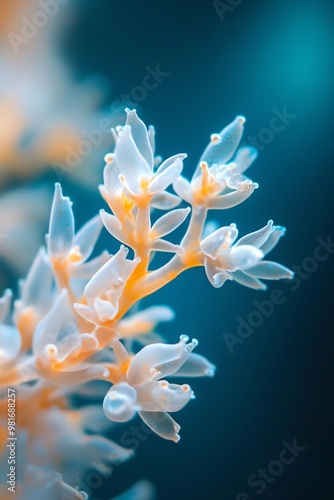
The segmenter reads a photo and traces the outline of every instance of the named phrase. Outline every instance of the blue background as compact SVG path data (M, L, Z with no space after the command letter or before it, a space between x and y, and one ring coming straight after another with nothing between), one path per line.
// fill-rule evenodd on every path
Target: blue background
M219 131L238 114L246 116L245 137L256 136L270 124L274 107L297 116L263 148L248 175L261 186L243 205L212 216L222 224L236 223L242 235L263 226L269 218L287 227L287 233L273 253L274 259L288 266L299 265L315 251L318 237L333 235L333 181L332 174L333 114L333 38L332 34L333 10L329 1L242 1L220 18L211 1L95 0L84 3L76 16L72 30L61 42L64 55L74 67L78 78L94 73L102 74L109 80L111 101L141 84L148 65L154 68L157 64L170 75L136 107L143 119L156 127L158 153L165 157L180 152L188 152L184 174L190 177L211 133ZM272 282L267 292L257 292L229 282L217 291L209 285L202 268L186 273L155 295L154 302L170 304L177 312L176 321L161 328L169 341L174 342L183 332L199 339L198 351L217 365L216 378L190 381L197 398L175 417L182 427L180 444L176 445L151 435L139 446L135 460L116 468L111 478L105 480L95 498L107 499L124 490L130 482L146 477L156 485L159 500L204 499L234 500L240 492L246 492L250 499L333 499L333 415L332 410L333 354L333 254L302 280L299 289L291 292L291 284ZM245 320L254 309L253 301L269 299L271 290L281 289L287 299L241 344L231 354L223 338L224 331L236 335L238 315ZM291 441L308 448L259 495L246 483L249 476L279 457L283 440ZM64 191L73 198L79 226L103 204L100 199L67 181ZM119 435L131 428L132 423L122 426ZM108 246L110 241L105 233L102 246ZM55 180L51 175L46 180L52 184Z

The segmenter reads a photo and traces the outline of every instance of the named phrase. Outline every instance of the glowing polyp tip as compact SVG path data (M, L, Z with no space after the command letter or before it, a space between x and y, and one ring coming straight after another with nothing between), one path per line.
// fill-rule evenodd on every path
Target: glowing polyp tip
M184 392L189 392L191 389L189 385L187 384L183 384L181 387Z
M205 371L205 375L209 377L213 377L214 376L216 367L214 366L211 367L206 369Z
M88 498L89 498L87 493L83 491L79 491L79 492L81 495L82 500L88 500Z
M161 372L155 369L156 368L151 368L150 370L150 374L152 378L155 378L161 375Z
M208 169L208 165L207 162L204 161L200 163L200 168L204 171Z
M198 344L198 340L196 339L192 339L192 340L189 345L189 347L195 348Z
M180 341L183 341L185 344L189 339L190 338L186 335L184 334L180 336Z
M236 119L240 125L242 125L246 122L246 118L243 116L237 116Z
M126 257L129 251L129 249L122 244L120 247L120 250L123 254L124 258Z
M221 136L217 133L213 133L210 137L211 142L215 144L220 142L221 138Z
M82 255L80 251L80 249L77 245L71 248L68 258L70 262L78 262L82 260Z
M58 353L58 349L56 345L51 343L49 344L47 344L44 349L46 356L50 359L54 359Z
M113 162L114 158L114 154L113 153L109 153L105 155L104 159L107 164L111 164Z
M173 425L173 428L175 432L175 435L173 441L177 443L180 439L180 435L178 434L181 428L181 426L175 422Z
M110 280L111 284L115 286L119 286L123 284L124 281L122 277L118 276L115 277Z

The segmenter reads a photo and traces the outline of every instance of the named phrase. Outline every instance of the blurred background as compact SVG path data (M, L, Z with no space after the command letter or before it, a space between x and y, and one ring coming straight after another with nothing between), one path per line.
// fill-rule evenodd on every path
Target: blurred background
M102 181L103 156L113 148L110 127L124 121L124 106L135 106L144 122L156 125L157 152L164 157L187 151L184 174L190 177L211 133L218 132L240 113L247 118L244 142L259 148L260 154L248 175L261 186L242 206L211 216L221 224L237 223L241 235L260 228L271 218L288 231L272 255L273 259L295 269L298 278L292 283L272 283L266 292L256 292L229 281L221 290L211 288L201 268L188 272L156 294L148 303L169 304L176 310L176 320L160 329L167 339L174 343L183 332L200 340L198 351L217 365L216 378L191 382L197 397L177 416L182 438L178 446L150 434L139 439L136 458L118 468L93 491L91 498L110 499L142 477L155 484L158 500L204 499L248 500L260 497L266 499L332 500L334 464L333 447L333 275L334 251L332 153L334 60L333 55L333 2L278 1L134 0L55 1L54 7L40 8L47 0L1 1L0 42L0 288L16 287L18 277L23 277L46 232L54 182L62 181L64 193L72 198L78 227L104 206L96 187ZM292 464L276 465L285 442L301 447ZM120 440L127 431L132 436L139 420L117 429ZM282 299L279 305L271 303L272 291L280 289ZM111 249L106 232L99 245ZM259 468L269 468L267 477L258 478ZM248 325L246 333L240 337L240 324ZM267 299L267 316L260 307Z

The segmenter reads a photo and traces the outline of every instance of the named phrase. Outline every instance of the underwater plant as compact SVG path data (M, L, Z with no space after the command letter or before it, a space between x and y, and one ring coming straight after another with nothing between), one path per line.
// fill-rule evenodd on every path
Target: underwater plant
M49 171L60 179L69 178L82 185L89 188L96 185L102 170L99 166L102 152L111 147L112 140L106 125L102 132L101 122L110 123L109 128L118 123L121 114L108 103L108 85L102 76L90 75L82 79L77 78L69 62L64 59L57 41L63 37L69 29L74 18L82 7L82 2L47 0L18 0L14 2L4 0L1 4L0 35L0 72L7 77L0 80L0 138L1 142L0 155L0 191L14 182L19 183L39 177ZM39 21L44 18L46 24L41 26ZM97 168L90 168L91 164L96 164ZM84 122L86 129L81 126Z
M118 124L121 118L120 110L109 99L109 86L102 76L91 74L78 79L70 62L64 58L58 43L70 30L75 18L83 8L82 2L62 0L2 0L1 5L0 28L0 72L3 76L0 81L0 235L8 232L8 226L12 235L0 248L0 262L4 261L0 274L0 287L9 275L24 276L27 272L37 249L43 242L48 220L48 213L52 192L49 188L48 177L56 175L60 182L66 180L84 189L90 189L93 194L102 174L104 153L111 148L113 143L110 128ZM30 184L37 181L44 184L42 193L38 197ZM21 252L21 240L25 240L25 252ZM41 27L39 22L45 18L48 24Z
M129 421L138 414L149 428L164 439L178 442L180 427L171 415L182 409L194 396L189 384L170 383L169 378L214 376L215 366L204 357L193 352L199 342L183 334L176 343L168 343L154 332L160 322L172 320L174 313L168 305L138 308L139 301L151 295L190 268L202 266L210 282L217 289L230 279L253 289L265 288L264 280L292 278L293 273L284 266L264 259L285 231L270 220L263 228L239 238L235 223L216 229L206 221L209 211L234 207L247 199L258 186L243 174L258 155L254 148L246 146L238 149L245 119L239 116L219 134L213 134L190 181L181 176L185 154L177 154L162 162L155 155L155 132L138 118L136 111L127 109L127 123L114 129L115 151L107 156L103 182L100 191L111 212L103 210L76 232L71 200L63 196L60 184L56 184L45 248L40 249L25 280L20 282L19 295L11 308L12 292L7 289L0 301L0 383L3 390L0 402L0 437L3 469L7 471L7 438L18 437L21 466L12 473L18 498L63 498L84 499L88 497L77 482L78 477L96 462L105 472L111 464L124 462L133 456L133 450L124 448L103 435L116 423ZM121 246L113 256L106 251L90 259L103 226ZM165 238L184 223L190 219L179 245ZM171 255L161 267L154 267L156 252L167 252ZM6 479L0 492L4 499L12 483ZM185 208L175 208L183 201L189 205ZM7 390L13 402L8 407ZM133 488L125 498L133 498ZM172 185L176 194L167 191ZM156 218L157 211L165 212Z

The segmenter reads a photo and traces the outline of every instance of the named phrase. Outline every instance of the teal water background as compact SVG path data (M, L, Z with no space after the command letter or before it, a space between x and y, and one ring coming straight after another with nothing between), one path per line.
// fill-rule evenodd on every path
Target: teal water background
M240 114L246 116L245 141L254 136L262 149L248 175L261 186L245 203L228 211L211 215L223 225L236 222L241 234L261 228L271 217L276 224L287 226L287 233L273 253L272 258L288 266L307 265L321 239L334 238L333 217L333 10L331 2L281 1L221 2L231 6L220 18L211 1L95 0L84 4L75 17L72 31L60 41L64 56L73 66L79 78L96 72L104 75L110 83L110 102L142 85L148 66L169 74L136 105L141 117L156 127L157 151L164 157L181 152L188 152L184 174L190 176L212 132L217 132ZM256 292L231 282L217 291L210 286L202 269L190 271L157 293L149 302L170 304L177 313L175 321L162 329L169 341L176 342L180 334L186 333L199 339L198 351L217 365L216 378L190 381L197 398L175 417L182 427L180 443L176 446L151 435L140 443L134 460L114 470L112 477L105 481L95 498L108 499L134 481L145 477L156 485L159 499L230 500L258 498L274 500L329 500L333 498L332 474L334 463L331 441L333 437L332 391L333 373L333 254L326 258L295 285L272 282L266 292ZM284 442L294 440L307 449L259 494L247 482L249 476L279 457ZM246 321L257 308L253 301L269 300L273 289L280 289L285 300L231 352L224 340L224 333L237 334L238 317ZM104 206L99 197L69 181L64 182L64 190L73 200L78 226ZM272 131L272 118L285 109L290 115L280 132ZM108 248L110 241L105 232L101 245ZM42 179L51 185L55 180L52 174Z

